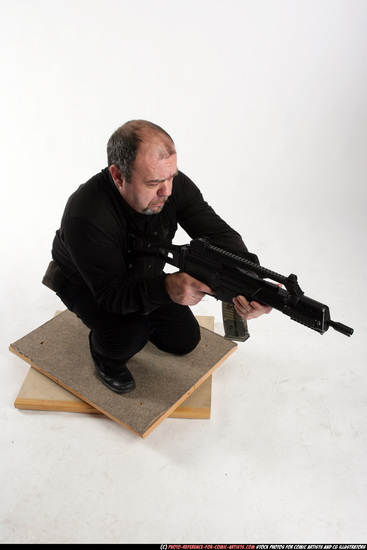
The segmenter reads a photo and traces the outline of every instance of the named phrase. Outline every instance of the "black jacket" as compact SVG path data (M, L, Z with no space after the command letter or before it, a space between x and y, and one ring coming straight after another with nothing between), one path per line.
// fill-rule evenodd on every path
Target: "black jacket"
M135 312L143 314L150 312L160 305L171 302L165 287L164 262L156 258L146 257L132 261L130 253L133 248L145 249L149 246L145 241L132 240L131 233L135 229L167 241L171 242L179 224L191 238L206 236L216 246L243 256L258 263L257 257L249 253L240 235L221 219L207 203L196 185L185 175L181 172L174 178L172 192L162 211L158 214L150 215L140 214L133 210L120 195L107 168L79 187L70 197L66 205L60 228L56 233L52 249L52 257L69 280L77 284L88 286L100 306L111 312L125 314Z

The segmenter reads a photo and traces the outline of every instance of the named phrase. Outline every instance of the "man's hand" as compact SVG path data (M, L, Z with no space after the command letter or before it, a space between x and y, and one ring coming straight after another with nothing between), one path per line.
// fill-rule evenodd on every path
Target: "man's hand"
M178 304L192 306L200 302L203 297L207 294L214 294L213 290L203 283L183 272L176 272L178 273L168 274L165 279L166 289L171 299Z
M237 312L243 319L248 320L254 319L264 314L270 313L273 307L262 305L255 301L250 302L246 300L246 298L242 296L237 296L239 297L233 299L234 306Z

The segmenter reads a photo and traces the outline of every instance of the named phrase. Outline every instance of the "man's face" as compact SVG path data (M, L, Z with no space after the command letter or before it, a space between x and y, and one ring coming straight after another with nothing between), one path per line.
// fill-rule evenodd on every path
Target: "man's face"
M177 154L172 155L167 158L160 158L157 148L143 145L139 150L134 164L130 182L126 182L117 167L111 166L110 168L111 174L120 193L124 199L135 211L149 215L159 213L162 209L166 201L172 192L172 183L174 176L178 174L177 163Z

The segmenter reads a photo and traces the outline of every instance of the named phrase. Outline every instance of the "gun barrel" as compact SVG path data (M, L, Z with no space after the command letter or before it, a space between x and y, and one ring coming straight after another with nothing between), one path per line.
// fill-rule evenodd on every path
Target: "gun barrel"
M328 325L335 329L337 331L347 336L351 336L355 330L345 325L341 323L332 321L328 321Z

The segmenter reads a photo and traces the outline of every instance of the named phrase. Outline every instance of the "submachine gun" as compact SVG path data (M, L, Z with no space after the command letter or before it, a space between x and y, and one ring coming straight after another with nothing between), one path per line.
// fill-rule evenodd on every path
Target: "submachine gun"
M206 284L213 289L215 298L230 305L233 298L242 295L249 301L256 301L262 304L270 306L288 316L293 320L321 334L325 333L330 327L347 336L351 336L355 330L345 325L331 320L330 313L328 306L306 296L299 286L296 275L292 274L287 277L270 270L239 256L221 249L211 244L209 239L204 237L191 240L189 244L181 245L175 245L152 239L151 242L156 244L156 251L152 254L202 282ZM226 315L223 307L223 320L226 325ZM276 283L264 280L265 278L270 279Z

